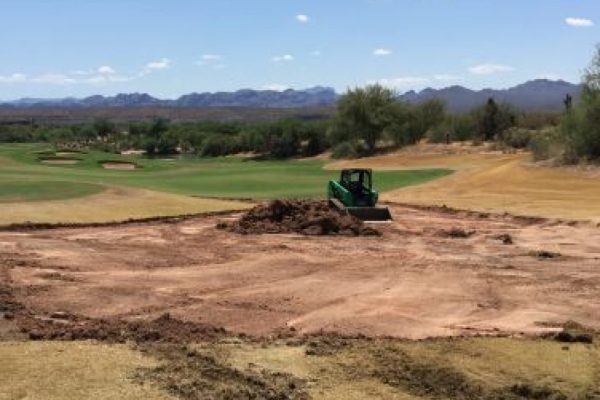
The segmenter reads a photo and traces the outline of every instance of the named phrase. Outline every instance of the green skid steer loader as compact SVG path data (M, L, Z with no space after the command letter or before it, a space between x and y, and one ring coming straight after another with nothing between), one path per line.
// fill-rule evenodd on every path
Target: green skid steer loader
M392 220L391 213L387 207L376 207L378 199L378 193L372 187L372 170L368 169L344 169L341 172L339 181L331 180L328 185L328 200L331 207L337 209L338 211L352 215L366 222L388 222Z

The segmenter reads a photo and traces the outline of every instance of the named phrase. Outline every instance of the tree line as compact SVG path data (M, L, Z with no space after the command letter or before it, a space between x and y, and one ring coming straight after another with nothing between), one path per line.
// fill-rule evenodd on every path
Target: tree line
M340 99L334 118L319 120L286 119L268 122L222 122L216 121L172 122L162 117L147 121L117 122L102 118L87 124L37 125L0 125L0 142L48 142L60 147L90 147L112 152L117 152L134 149L143 150L150 156L180 153L192 153L201 156L219 156L244 152L251 152L270 158L284 158L316 155L330 149L336 157L351 157L366 156L385 149L397 148L416 143L425 138L432 142L475 140L485 141L497 138L510 127L519 126L533 128L558 122L554 114L520 114L506 104L498 104L492 99L485 105L466 114L454 115L447 113L444 103L438 100L432 100L419 104L411 104L398 101L394 92L377 84L361 88L351 89Z
M575 105L570 97L565 97L565 113L523 113L507 104L496 102L492 97L483 105L463 114L450 114L442 101L433 99L416 105L400 101L394 91L377 84L351 89L339 100L335 114L332 118L321 120L301 120L287 119L261 123L202 121L190 123L172 122L163 118L146 121L118 123L105 119L98 119L89 124L59 125L0 125L0 142L50 142L62 147L83 146L115 152L133 149L144 150L149 155L168 155L176 153L192 153L201 156L219 156L249 151L265 158L284 158L316 155L330 149L333 156L342 158L366 156L384 150L397 148L417 143L424 139L434 143L471 140L475 142L494 141L499 145L511 148L530 148L537 159L555 158L565 162L600 159L600 47L583 80L583 91L580 102Z

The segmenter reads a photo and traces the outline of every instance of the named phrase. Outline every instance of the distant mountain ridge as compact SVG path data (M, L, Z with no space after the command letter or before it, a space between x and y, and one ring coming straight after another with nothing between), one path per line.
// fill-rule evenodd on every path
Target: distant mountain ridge
M410 91L400 96L401 100L413 103L418 103L432 99L439 99L444 101L451 112L465 112L483 104L490 98L494 98L498 102L506 102L523 111L542 111L553 112L560 111L564 108L563 100L567 94L571 95L576 102L579 98L581 91L581 85L559 80L555 81L544 79L537 79L506 89L497 90L493 89L473 90L458 86L453 86L437 90L428 88L418 92Z
M288 89L283 91L242 89L234 92L192 93L184 95L174 100L159 99L145 93L118 94L114 96L106 96L96 95L80 99L70 97L59 99L46 99L26 98L0 104L0 107L30 108L113 108L158 107L177 107L200 108L223 107L266 108L328 107L335 105L340 96L333 88L319 86L303 90ZM508 89L493 89L473 90L460 86L452 86L441 89L428 88L418 92L410 91L400 95L399 99L413 103L418 103L436 98L445 101L450 112L464 112L485 103L490 96L500 102L507 102L524 111L560 111L563 106L563 99L568 94L578 100L582 86L559 80L555 81L543 79L538 79L521 84Z
M172 107L237 107L260 108L290 108L314 106L330 106L336 103L339 97L333 88L318 86L304 90L289 89L284 91L243 89L233 92L195 93L186 94L174 100L167 100L159 99L145 93L118 94L114 96L95 95L80 99L75 98L51 99L44 99L26 98L0 104L0 106L9 106L21 108L27 107L31 108L40 107L88 108L139 107L151 107L155 106Z

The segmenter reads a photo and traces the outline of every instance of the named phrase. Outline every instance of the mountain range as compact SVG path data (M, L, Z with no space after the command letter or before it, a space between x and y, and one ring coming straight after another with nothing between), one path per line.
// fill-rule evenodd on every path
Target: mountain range
M154 107L175 107L198 108L225 107L272 108L329 107L335 105L340 96L333 88L317 86L312 88L301 90L290 89L282 91L245 89L232 92L200 93L190 93L173 100L159 99L145 93L118 94L114 96L96 95L84 98L71 98L47 99L25 98L0 104L4 108L131 108ZM473 90L460 86L452 86L441 89L428 88L418 92L410 91L400 95L399 99L413 103L418 103L436 98L444 101L451 112L464 112L485 103L491 97L500 102L506 102L525 111L558 111L562 109L564 97L569 93L576 101L581 91L581 86L560 80L556 81L541 79L526 82L508 89L493 89Z

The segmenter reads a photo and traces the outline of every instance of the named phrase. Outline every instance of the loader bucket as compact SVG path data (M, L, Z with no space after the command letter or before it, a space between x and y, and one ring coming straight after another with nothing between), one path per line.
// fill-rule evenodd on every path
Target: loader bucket
M346 209L349 214L365 222L390 222L392 219L392 217L388 207L347 207Z

